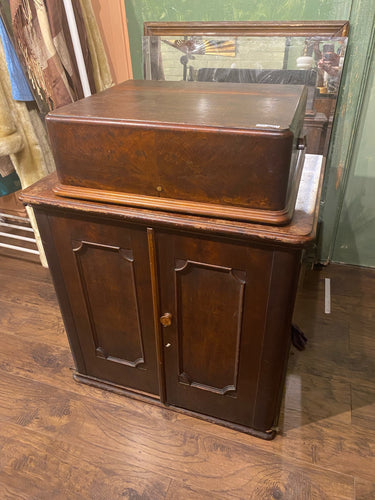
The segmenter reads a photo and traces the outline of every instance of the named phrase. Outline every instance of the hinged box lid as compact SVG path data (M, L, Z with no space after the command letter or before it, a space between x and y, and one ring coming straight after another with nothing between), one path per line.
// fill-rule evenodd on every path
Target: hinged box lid
M149 81L128 81L122 84L54 111L47 116L47 123L57 167L59 182L56 191L62 195L177 211L279 224L286 224L291 217L297 192L302 159L298 149L306 103L306 90L303 86Z

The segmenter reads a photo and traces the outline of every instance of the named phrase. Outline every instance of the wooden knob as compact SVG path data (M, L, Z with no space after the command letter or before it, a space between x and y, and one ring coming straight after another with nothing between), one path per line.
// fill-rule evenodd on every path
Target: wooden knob
M162 327L167 327L171 325L172 321L172 314L170 313L164 313L160 318L160 323L164 326Z

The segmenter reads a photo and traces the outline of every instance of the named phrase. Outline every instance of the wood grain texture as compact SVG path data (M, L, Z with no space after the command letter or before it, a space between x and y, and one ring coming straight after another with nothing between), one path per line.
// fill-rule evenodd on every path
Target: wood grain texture
M325 271L308 272L297 301L295 316L305 321L304 327L309 338L305 353L293 351L288 368L286 392L282 407L281 436L269 442L170 411L76 383L72 379L72 361L68 345L51 331L62 322L48 273L38 265L21 261L17 270L14 259L0 258L0 296L1 316L8 318L0 328L0 496L5 499L104 499L112 498L145 499L249 499L253 498L367 500L374 499L375 431L372 425L375 390L373 375L366 380L359 378L358 369L353 370L351 346L362 323L370 326L372 304L364 301L357 308L357 302L366 290L370 296L375 272L330 265ZM333 301L332 315L324 315L321 284L324 277L332 278ZM329 372L330 359L336 350L349 355L333 364L341 363L341 373L336 375ZM320 340L323 344L320 353L328 368L318 374L312 363L319 363L317 347ZM306 368L302 360L317 349ZM7 297L12 288L7 282L14 283L13 300ZM38 272L43 293L37 293ZM351 323L353 327L349 345L349 329L343 327ZM365 357L371 362L372 351L368 350ZM347 302L340 306L340 297ZM43 333L38 342L38 330ZM353 303L349 308L351 294Z
M113 456L108 456L103 450L97 449L90 451L95 452L95 460L83 446L77 443L71 444L64 440L59 440L54 437L44 437L41 433L23 429L21 440L19 426L3 422L0 431L0 439L5 438L5 443L2 448L1 460L3 465L0 471L0 493L3 498L73 499L74 500L95 498L99 499L110 498L147 498L164 499L171 479L153 474L143 468L129 466L124 460L118 460Z
M273 491L288 492L288 482L301 491L305 488L318 498L324 493L332 498L350 498L351 478L334 473L324 473L314 467L307 467L291 459L283 459L266 450L262 450L250 443L246 445L231 442L218 436L203 433L196 429L160 418L160 409L152 413L142 411L143 403L137 403L136 419L131 407L111 404L94 400L90 397L79 397L63 390L54 388L46 384L5 374L1 378L0 419L40 436L41 441L53 440L60 451L77 447L88 450L97 460L106 456L111 464L120 461L126 449L126 464L132 468L144 468L156 475L174 478L177 471L186 486L191 489L200 488L232 498L246 498L249 492L255 495L270 495ZM340 488L342 497L335 497L334 493L335 484ZM20 457L21 463L29 463L27 459ZM109 420L117 424L108 427ZM2 456L6 458L3 447Z
M48 219L51 233L43 232L45 240L51 238L53 246L47 252L49 256L57 256L63 277L54 273L55 282L60 291L59 296L61 301L62 291L67 291L75 329L66 327L70 337L78 343L83 354L84 368L79 367L78 372L119 384L125 379L129 388L135 388L148 393L157 394L156 357L153 346L152 300L150 286L151 282L147 264L148 258L147 237L143 228L132 227L131 229L111 223L105 225L85 218L55 217L51 215Z
M375 382L373 379L371 383L367 382L356 381L355 387L352 387L352 423L356 426L365 430L375 431Z
M167 493L166 500L182 500L180 499L188 500L192 500L205 499L209 498L215 500L224 500L227 496L218 494L212 492L208 493L207 491L196 488L193 489L178 481L171 481L171 483Z
M45 208L34 207L41 231L76 368L75 380L101 388L152 397L154 403L159 399L158 386L165 384L166 404L181 411L267 439L273 439L278 419L289 350L292 314L302 253L298 245L282 250L278 247L285 239L274 238L272 246L253 245L251 227L246 227L245 240L221 238L211 219L197 220L197 226L190 236L177 230L172 223L162 232L156 212L141 224L130 223L128 210L124 208L120 220L114 220L108 212L116 207L85 202L90 213L80 211L80 203L60 198L56 207L48 201L55 196L47 189L41 199ZM313 164L305 168L309 182L301 182L302 195L310 185L312 193L305 193L308 202L296 208L310 217L311 230L315 224L316 207L322 169L319 159L312 156ZM164 324L163 354L157 360L152 316L170 317L170 325ZM157 290L149 271L155 273L154 267L158 267ZM262 237L270 228L258 226L256 232ZM165 377L158 379L162 358ZM206 224L208 234L202 232L201 224ZM151 228L155 233L155 249L151 232ZM49 180L41 182L48 189ZM37 185L31 194L39 192ZM36 199L28 198L32 205ZM156 345L160 334L157 330Z
M360 479L356 479L355 484L355 496L356 500L371 500L375 498L375 482L371 481L367 481Z
M23 202L39 208L51 210L72 209L88 215L105 215L111 218L132 223L141 223L150 226L150 219L159 227L169 227L173 225L176 229L191 230L245 239L266 244L273 245L276 239L279 246L309 247L315 239L318 219L319 203L314 203L311 207L295 210L292 224L280 227L268 225L255 224L229 220L208 218L170 212L128 207L124 208L115 204L108 204L103 201L90 202L79 199L72 199L60 197L52 192L57 183L57 176L55 172L22 192L22 198ZM314 200L320 198L324 169L321 164L316 165L318 177L318 183L310 182L304 196L309 197L311 190L314 194ZM298 205L300 198L296 199Z
M60 184L57 191L60 195L111 202L116 201L125 205L164 209L227 218L284 225L291 222L303 163L303 152L300 147L307 92L303 86L289 85L268 85L223 83L216 87L206 82L197 82L193 85L183 82L129 80L123 83L49 114L46 121Z
M223 206L218 203L187 202L186 200L147 196L117 192L101 189L83 188L75 186L65 185L59 183L54 187L54 191L58 196L76 199L83 199L93 201L102 201L109 203L142 208L154 208L160 210L164 210L173 211L177 213L188 213L200 216L220 217L247 222L267 223L273 225L284 225L290 222L294 211L298 185L296 181L293 187L293 196L289 199L286 207L280 210L267 210L229 206L225 208L225 215L223 212ZM189 177L193 177L192 173Z

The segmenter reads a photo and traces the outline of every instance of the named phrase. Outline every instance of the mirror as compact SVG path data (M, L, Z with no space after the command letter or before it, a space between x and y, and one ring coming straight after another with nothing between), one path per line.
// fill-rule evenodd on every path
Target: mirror
M205 81L214 83L227 82L237 83L286 84L306 85L308 89L308 99L305 120L308 153L326 155L329 143L347 45L348 24L340 21L329 23L216 23L145 23L145 35L143 39L144 72L146 79L163 80Z

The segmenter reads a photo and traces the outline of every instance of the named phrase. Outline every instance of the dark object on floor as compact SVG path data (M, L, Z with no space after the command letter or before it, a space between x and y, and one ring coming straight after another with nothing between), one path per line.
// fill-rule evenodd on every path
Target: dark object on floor
M301 329L296 325L292 323L291 331L292 343L294 347L300 351L304 351L306 344L308 340Z

